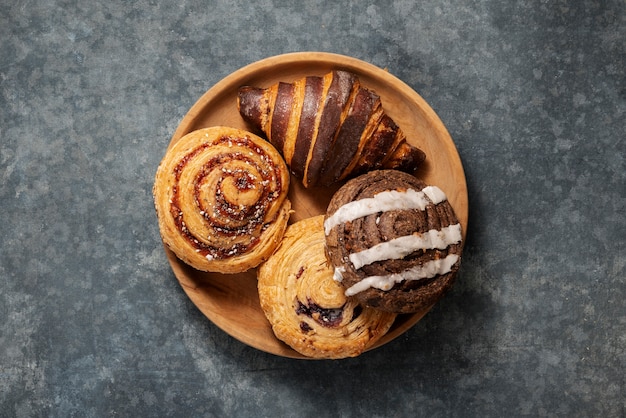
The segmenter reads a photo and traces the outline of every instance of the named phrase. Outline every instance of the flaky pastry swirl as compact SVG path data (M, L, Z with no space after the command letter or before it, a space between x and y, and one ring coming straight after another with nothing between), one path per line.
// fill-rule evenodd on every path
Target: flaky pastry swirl
M281 156L268 142L246 131L228 127L217 126L194 131L184 136L169 148L157 171L153 191L160 230L164 242L181 260L199 270L226 273L235 273L245 271L256 266L268 258L280 241L286 228L291 206L287 196L289 185L289 172Z
M258 287L261 306L276 336L298 352L308 357L334 359L357 356L370 347L386 333L394 322L396 315L361 306L356 300L346 297L342 286L333 280L333 271L325 256L325 240L323 228L324 215L320 215L297 222L288 227L281 244L276 251L258 270Z

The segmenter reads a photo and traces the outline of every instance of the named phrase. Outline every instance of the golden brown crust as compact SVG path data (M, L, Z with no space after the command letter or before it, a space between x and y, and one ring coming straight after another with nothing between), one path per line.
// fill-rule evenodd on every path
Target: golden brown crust
M181 260L199 270L226 273L235 273L245 271L256 266L268 258L280 241L288 222L291 204L287 197L290 176L281 155L268 143L260 137L239 129L218 126L198 130L187 134L169 148L158 168L153 189L154 200L161 234L164 242Z
M325 242L323 227L323 214L297 222L289 226L280 245L270 259L258 268L258 287L261 306L271 325L276 336L303 355L314 358L330 358L334 359L357 356L369 348L388 331L395 319L396 314L386 313L361 306L356 300L346 297L342 286L333 280L333 270L328 263L324 250Z

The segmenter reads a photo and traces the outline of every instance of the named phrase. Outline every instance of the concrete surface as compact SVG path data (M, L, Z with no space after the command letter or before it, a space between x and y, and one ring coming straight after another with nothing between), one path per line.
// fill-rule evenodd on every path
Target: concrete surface
M425 2L287 1L50 1L0 2L0 417L188 416L411 417L591 416L624 417L626 408L626 283L626 140L626 15L623 1L536 1L502 2L489 0ZM151 197L153 175L174 130L191 105L217 81L246 64L280 53L311 50L334 52L358 58L387 69L419 92L439 114L455 140L466 170L470 204L469 236L459 280L453 292L406 334L386 346L351 360L308 362L280 358L246 346L219 330L191 304L171 272L160 242Z

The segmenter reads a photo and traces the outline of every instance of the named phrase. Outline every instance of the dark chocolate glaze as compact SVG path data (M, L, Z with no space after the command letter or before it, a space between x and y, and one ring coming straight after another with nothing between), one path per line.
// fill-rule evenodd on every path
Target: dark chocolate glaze
M377 106L380 106L380 97L373 92L364 88L359 88L355 96L348 114L338 131L336 139L331 147L327 158L320 175L319 184L324 185L329 185L335 183L353 159L359 147L359 143L372 114Z
M382 165L382 168L389 168L410 173L414 172L425 159L426 157L425 153L421 150L411 145L405 140L401 141L394 151L385 159Z
M284 144L294 101L294 94L295 88L293 84L280 82L278 85L276 101L274 107L274 112L272 118L271 124L270 141L274 147L282 153L284 150Z
M321 103L323 88L323 77L310 76L306 78L304 95L298 130L294 149L294 153L290 164L292 173L299 178L303 178L310 147L313 138L317 113Z
M262 118L262 112L263 106L260 105L262 101L267 100L265 97L265 89L248 86L243 86L238 91L238 103L239 111L243 119L248 123L259 131L263 131L263 128L261 124Z
M310 187L318 183L320 171L325 163L327 156L333 142L334 137L339 125L340 119L344 108L347 104L351 94L352 89L356 80L356 76L350 73L343 71L334 71L331 83L324 104L318 130L318 135L313 148L307 174L307 181Z
M399 128L391 118L385 114L383 114L376 131L373 133L370 141L366 143L361 153L360 162L354 168L352 174L356 176L362 174L367 171L378 169L382 166L383 160L386 158L388 151L392 146L399 132Z
M252 126L261 130L288 162L291 173L303 181L305 187L327 186L375 169L393 169L413 173L425 159L425 154L419 149L409 144L398 126L384 111L380 98L375 92L362 87L356 75L347 71L335 70L322 77L307 76L297 82L305 82L300 115L294 111L296 89L294 83L279 82L273 87L262 89L244 86L239 89L239 110L243 118ZM297 130L288 131L291 117L298 120ZM286 140L291 141L288 148L293 155L285 155ZM270 100L272 93L276 95L275 101Z

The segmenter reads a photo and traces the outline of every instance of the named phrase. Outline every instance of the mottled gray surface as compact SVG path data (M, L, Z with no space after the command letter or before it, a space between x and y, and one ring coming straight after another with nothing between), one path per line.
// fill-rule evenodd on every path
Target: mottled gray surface
M586 416L625 417L626 271L626 113L625 1L470 1L412 2L309 1L305 12L300 1L138 1L4 1L0 2L0 416L296 416L300 417L509 416ZM161 247L151 197L153 175L171 135L190 106L217 81L246 64L278 53L315 50L346 54L386 68L420 93L439 114L456 142L466 170L470 202L469 236L459 281L453 292L408 333L382 348L353 360L309 362L279 358L247 347L217 329L189 301L173 276Z

